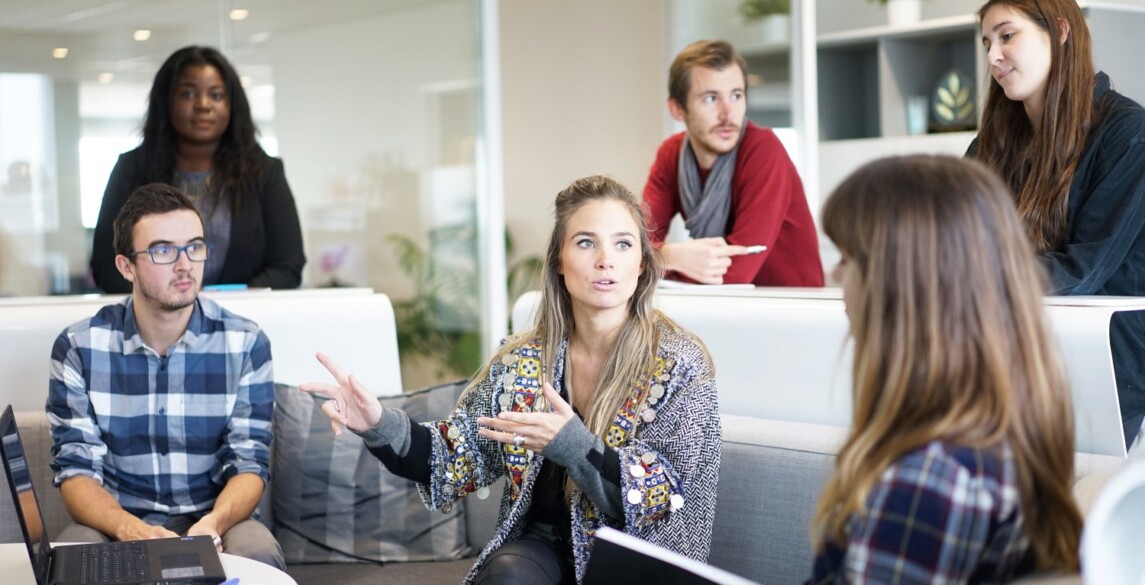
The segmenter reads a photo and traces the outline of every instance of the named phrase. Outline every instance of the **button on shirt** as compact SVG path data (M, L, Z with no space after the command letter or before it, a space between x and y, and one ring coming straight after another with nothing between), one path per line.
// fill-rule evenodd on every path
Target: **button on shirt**
M174 515L203 513L211 509L223 485L235 474L249 472L268 480L270 421L273 405L273 375L269 340L254 322L232 314L207 298L197 299L186 333L163 357L143 343L135 323L131 297L119 304L104 307L94 317L71 326L58 336L52 351L47 413L52 430L55 484L78 474L94 478L113 494L123 508L149 521L161 522Z

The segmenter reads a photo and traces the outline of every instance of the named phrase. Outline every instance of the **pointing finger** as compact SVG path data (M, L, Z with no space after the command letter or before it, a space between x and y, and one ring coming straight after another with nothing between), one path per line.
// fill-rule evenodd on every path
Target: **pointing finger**
M331 374L340 384L344 383L346 379L346 375L342 371L336 363L322 352L318 352L316 356L318 360Z

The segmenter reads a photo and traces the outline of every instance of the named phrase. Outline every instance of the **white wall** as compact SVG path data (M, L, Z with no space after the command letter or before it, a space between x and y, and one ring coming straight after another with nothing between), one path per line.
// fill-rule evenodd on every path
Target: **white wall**
M553 2L530 0L502 0L500 5L505 204L506 223L514 237L517 258L524 254L542 254L552 225L552 202L557 192L577 178L593 174L609 174L639 195L664 131L667 91L665 0L586 0L575 2Z

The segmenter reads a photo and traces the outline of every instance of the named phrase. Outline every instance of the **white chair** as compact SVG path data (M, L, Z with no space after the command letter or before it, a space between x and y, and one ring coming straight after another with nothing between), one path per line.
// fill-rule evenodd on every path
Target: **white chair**
M1098 496L1087 516L1081 544L1082 581L1088 585L1145 585L1145 557L1142 553L1141 540L1142 521L1145 517L1145 460L1130 458L1126 464L1109 482Z

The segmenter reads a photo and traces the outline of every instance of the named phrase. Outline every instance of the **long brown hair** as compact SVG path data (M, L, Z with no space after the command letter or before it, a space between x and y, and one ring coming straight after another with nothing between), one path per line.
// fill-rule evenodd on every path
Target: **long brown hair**
M588 410L584 415L586 428L603 438L614 417L628 396L635 381L647 373L658 347L658 323L664 323L674 328L679 327L653 306L653 296L662 271L660 262L651 245L642 205L633 193L614 179L604 176L591 176L576 180L555 196L555 224L547 248L542 276L541 296L533 327L513 337L498 350L491 363L528 342L539 340L543 343L542 360L547 372L553 372L557 348L575 329L571 296L560 273L561 254L570 218L585 204L595 201L619 201L625 205L638 227L642 268L634 293L628 303L628 316L617 338L616 345L603 369ZM471 382L471 388L489 376L488 364Z
M859 284L847 304L854 344L852 427L838 456L835 474L824 489L815 518L816 542L821 546L828 538L844 542L847 519L864 511L867 498L882 473L902 455L935 440L988 449L1009 445L1018 474L1025 528L1040 568L1076 569L1081 517L1072 497L1074 423L1068 385L1042 312L1043 278L1005 185L981 164L949 157L915 156L875 161L850 175L824 203L823 230L857 271Z
M1066 232L1068 194L1095 115L1092 102L1095 84L1090 32L1076 0L988 0L978 12L979 21L993 8L1003 6L1018 10L1050 36L1051 64L1039 129L1035 131L1021 103L1010 100L996 80L991 77L979 132L976 158L1002 176L1016 195L1017 208L1028 235L1039 252L1054 250L1062 241ZM1060 22L1068 23L1069 31L1065 42L1060 42Z

